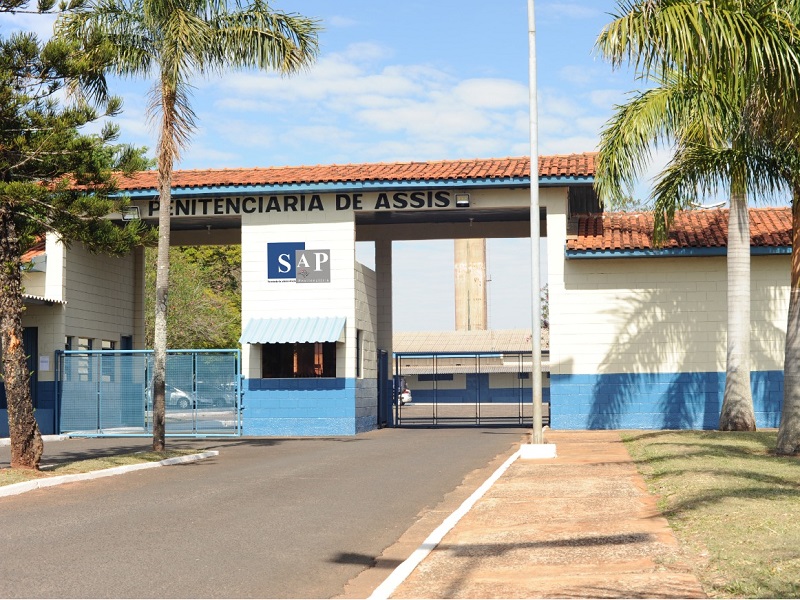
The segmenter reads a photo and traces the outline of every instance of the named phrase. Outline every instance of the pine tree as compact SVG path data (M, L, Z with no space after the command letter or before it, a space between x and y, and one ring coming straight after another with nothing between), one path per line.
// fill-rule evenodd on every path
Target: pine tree
M114 172L140 169L146 166L142 151L113 144L118 132L116 127L106 124L98 134L81 133L81 127L120 112L121 101L104 96L104 88L96 77L101 64L91 62L70 43L54 39L42 44L32 33L16 33L0 39L0 342L2 349L2 372L7 398L12 467L38 469L43 447L31 400L28 371L22 340L23 289L21 256L34 242L53 232L66 244L77 242L84 244L89 251L122 255L150 236L139 221L122 228L104 217L123 208L124 201L109 196L115 189ZM0 3L0 13L26 9L27 2L5 0ZM53 2L40 2L38 9L52 9Z

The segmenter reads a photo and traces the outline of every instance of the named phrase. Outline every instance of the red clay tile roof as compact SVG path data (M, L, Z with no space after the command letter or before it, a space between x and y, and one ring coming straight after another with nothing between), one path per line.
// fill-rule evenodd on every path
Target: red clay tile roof
M175 170L172 183L174 188L194 188L210 186L265 185L360 182L385 182L524 178L530 177L530 159L526 157L510 158L398 163L380 163L257 168L191 170ZM540 156L539 169L541 177L594 177L596 152L570 155ZM120 180L120 189L129 191L155 189L157 185L157 171L144 171Z
M568 225L568 237L577 236L567 241L567 249L575 251L646 250L655 249L652 241L653 223L653 213L611 213L603 215L593 215L574 217ZM663 248L669 249L726 247L727 238L728 209L684 211L677 213ZM790 247L792 223L791 208L749 208L751 239L751 247Z
M46 242L44 238L38 240L38 241L22 255L21 260L23 264L31 261L37 257L45 254Z

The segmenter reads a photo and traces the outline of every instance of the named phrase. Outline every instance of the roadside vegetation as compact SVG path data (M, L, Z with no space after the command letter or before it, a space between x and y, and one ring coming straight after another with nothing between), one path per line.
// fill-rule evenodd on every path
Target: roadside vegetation
M622 435L630 453L647 482L650 492L659 496L659 506L682 545L707 594L712 597L769 598L800 598L800 460L796 457L776 456L775 451L777 432L660 431L656 432L629 432Z
M170 310L167 317L167 343L169 348L193 349L214 348L236 348L241 330L241 246L226 246L176 247L170 248ZM145 348L152 348L154 344L157 252L155 248L146 248L145 296ZM215 315L212 320L207 315Z
M197 453L202 451L195 449L180 449L163 452L146 451L102 457L78 461L68 462L51 466L45 464L41 465L41 470L6 468L0 470L0 487L41 478L84 473L129 465L160 461L165 459Z

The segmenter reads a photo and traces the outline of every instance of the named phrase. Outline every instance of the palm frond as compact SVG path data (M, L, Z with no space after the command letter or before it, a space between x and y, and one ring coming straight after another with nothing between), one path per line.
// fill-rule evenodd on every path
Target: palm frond
M659 86L634 94L629 102L617 108L616 113L601 131L601 137L595 186L601 201L613 204L615 200L631 194L638 177L646 170L654 151L661 147L670 147L684 139L703 140L707 143L724 143L727 139L727 133L733 125L726 123L721 115L735 115L723 97L710 92L701 80L670 72L661 77Z
M307 67L316 59L319 49L318 42L319 22L293 13L285 13L271 10L263 0L256 0L244 10L224 14L215 20L215 52L209 59L218 68L226 67L272 69L282 74L290 74Z
M785 167L775 154L770 146L765 144L755 144L726 148L713 148L706 145L693 143L679 147L668 165L660 175L652 193L655 226L654 241L663 244L676 211L690 207L702 198L717 194L723 190L731 194L745 194L754 199L771 196L785 190L787 185Z
M736 67L738 80L769 80L772 85L787 89L788 93L795 94L800 78L800 55L797 48L798 28L791 15L774 1L757 0L745 2L734 0L625 0L618 3L619 11L602 31L596 43L596 50L618 67L625 63L631 64L638 73L645 75L675 70L698 73L714 67ZM745 93L743 86L734 86L736 92ZM724 71L711 72L724 76Z

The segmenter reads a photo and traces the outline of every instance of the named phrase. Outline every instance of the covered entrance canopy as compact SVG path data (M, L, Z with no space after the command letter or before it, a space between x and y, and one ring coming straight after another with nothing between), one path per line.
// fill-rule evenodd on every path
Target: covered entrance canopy
M292 213L316 214L322 223L327 220L324 214L352 212L359 241L374 240L389 231L392 240L441 239L468 237L530 237L530 214L529 210L530 160L526 157L515 158L396 163L330 165L307 167L280 167L241 169L179 170L173 175L173 245L222 243L240 235L242 219L254 214L273 215ZM565 188L573 213L602 212L593 189L595 152L569 155L541 156L539 162L539 185L543 188ZM145 171L120 181L120 189L131 198L140 218L153 225L157 224L158 210L157 175L155 171ZM516 194L490 195L488 190L516 191ZM204 236L186 235L181 232L202 232ZM546 235L546 223L542 215L542 236ZM334 200L329 207L324 201L328 195Z

